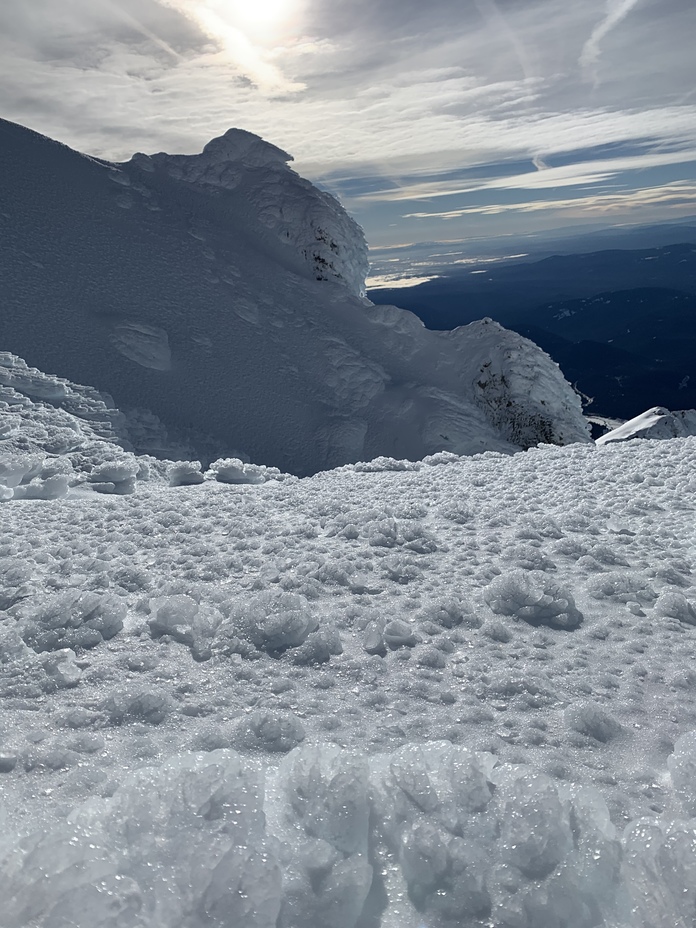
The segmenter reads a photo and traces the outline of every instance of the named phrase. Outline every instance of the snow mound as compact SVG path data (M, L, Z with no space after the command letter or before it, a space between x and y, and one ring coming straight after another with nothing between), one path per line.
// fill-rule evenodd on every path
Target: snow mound
M457 345L462 355L462 366L474 370L472 385L475 402L511 444L527 448L539 443L562 445L587 440L587 425L576 418L579 398L568 386L556 362L540 363L539 348L534 343L503 327L492 319L487 318L447 333L440 333Z
M137 155L127 163L111 164L87 158L11 123L1 122L0 182L4 224L0 244L4 289L0 344L39 369L58 372L42 385L32 374L33 398L70 412L70 384L95 384L106 408L115 405L127 414L131 445L160 457L172 457L162 433L185 434L189 445L176 455L186 461L241 460L301 475L379 457L415 461L443 452L459 455L490 451L509 453L541 443L589 442L580 401L554 362L532 343L487 321L444 334L427 331L413 315L394 307L375 307L362 296L368 256L362 232L332 196L315 188L288 167L289 155L248 132L231 130L196 155ZM125 448L125 433L114 414L99 411ZM198 480L191 469L171 473L172 483ZM249 479L221 465L216 479ZM74 442L66 424L60 441ZM130 410L141 409L136 424Z
M639 438L644 439L656 439L660 440L692 436L696 435L696 410L686 410L671 412L663 407L654 407L615 428L596 439L596 444L600 445Z

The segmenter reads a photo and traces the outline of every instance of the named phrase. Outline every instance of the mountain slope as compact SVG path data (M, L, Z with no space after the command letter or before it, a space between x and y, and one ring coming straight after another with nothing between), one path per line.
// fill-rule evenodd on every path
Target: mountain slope
M413 315L388 307L376 308L361 296L367 261L362 232L335 200L302 179L287 166L288 155L251 134L233 129L194 156L138 155L120 166L92 159L11 123L1 122L0 133L2 314L0 318L0 345L37 367L111 394L119 408L147 407L169 426L208 433L231 452L299 474L382 454L415 459L442 449L467 454L484 450L511 451L543 440L561 443L587 439L579 401L549 358L528 341L493 324L476 324L450 336L427 332ZM497 370L494 384L484 374Z

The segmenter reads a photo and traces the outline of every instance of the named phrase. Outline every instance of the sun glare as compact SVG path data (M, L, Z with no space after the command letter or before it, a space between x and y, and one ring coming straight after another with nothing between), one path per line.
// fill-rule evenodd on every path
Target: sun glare
M296 11L297 0L224 0L220 4L220 11L226 11L242 26L254 32L276 31L281 29Z
M164 5L175 8L197 24L218 46L220 61L227 60L232 67L248 78L263 92L296 92L304 89L305 85L286 75L277 60L272 60L276 50L292 43L302 17L304 0L157 0Z

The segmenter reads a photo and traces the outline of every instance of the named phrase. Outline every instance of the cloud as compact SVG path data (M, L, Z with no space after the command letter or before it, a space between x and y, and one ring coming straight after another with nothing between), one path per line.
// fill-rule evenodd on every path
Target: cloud
M408 184L387 189L375 190L355 195L356 199L388 202L430 200L442 197L460 196L488 190L510 191L515 190L542 190L604 183L628 172L644 171L650 168L696 162L696 147L687 150L658 152L590 161L583 161L555 167L546 167L541 171L530 171L501 177L470 179L465 184L459 179L438 180Z
M224 7L213 0L157 0L161 5L175 10L193 22L219 46L221 60L250 80L264 93L292 93L305 89L305 84L290 78L270 60L268 51L264 48L258 32L253 26L263 24L263 16L252 16L251 12L261 0L246 0L243 4L231 2Z
M605 16L592 32L590 37L582 48L579 61L583 70L591 74L594 84L598 83L597 65L599 61L601 52L601 44L608 34L618 26L638 4L641 0L607 0L607 7Z
M109 0L101 0L102 5L107 9L111 10L117 18L121 18L123 21L137 32L160 48L177 61L181 60L182 56L167 42L144 23L126 9Z
M149 0L5 0L0 6L0 91L3 115L97 156L121 161L137 151L193 152L234 124L259 134L295 156L296 169L345 197L372 238L386 238L390 223L399 222L405 199L455 196L479 189L504 199L514 187L542 192L552 187L607 183L620 165L603 154L586 155L564 173L557 166L567 153L648 139L641 166L649 166L651 154L666 153L665 168L696 148L696 100L684 92L694 68L688 36L696 31L696 5L684 0L663 0L667 7L624 0L585 0L580 4L560 4L555 0L373 0L328 3L324 0ZM590 92L584 77L602 61L602 96ZM607 38L618 26L622 40L602 56Z
M511 25L510 21L504 14L495 0L474 0L475 4L485 21L489 22L495 30L499 30L509 43L519 64L522 75L526 80L532 80L533 72L524 43L517 32Z
M655 206L663 208L667 206L679 208L687 215L696 208L696 184L688 181L678 181L655 187L647 187L639 190L599 194L575 198L548 200L536 200L518 203L504 203L466 207L459 209L437 213L416 212L407 214L404 218L453 220L471 215L500 215L506 213L564 212L579 217L586 218L590 216L603 217L630 212L640 212Z

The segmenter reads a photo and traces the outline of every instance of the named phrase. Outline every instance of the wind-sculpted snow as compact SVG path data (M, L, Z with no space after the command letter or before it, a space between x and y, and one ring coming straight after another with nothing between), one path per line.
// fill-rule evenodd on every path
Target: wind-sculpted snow
M658 928L693 924L696 863L696 518L696 438L536 448L522 454L436 455L418 462L382 458L301 479L223 458L205 473L192 462L160 462L148 479L136 474L129 494L94 492L88 480L71 484L61 499L9 497L0 510L0 804L4 821L0 849L3 928L340 928ZM102 479L119 477L105 452L127 453L108 439L89 436ZM73 456L36 452L59 471Z
M580 401L553 361L532 343L488 320L445 334L427 331L413 315L394 307L376 307L362 296L368 256L362 232L332 196L313 187L288 167L288 155L250 133L232 129L196 155L139 154L125 164L110 164L86 157L13 124L0 121L0 265L3 282L0 346L44 371L55 372L69 391L81 383L93 384L127 414L131 445L160 458L173 456L166 432L177 436L178 457L191 461L239 459L301 475L380 456L416 460L443 450L468 455L486 450L511 452L543 442L589 441ZM70 411L57 395L53 406Z
M666 439L696 435L696 410L691 409L671 412L663 407L653 407L640 415L607 432L597 439L597 444L602 444L639 438L652 439Z

